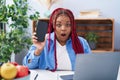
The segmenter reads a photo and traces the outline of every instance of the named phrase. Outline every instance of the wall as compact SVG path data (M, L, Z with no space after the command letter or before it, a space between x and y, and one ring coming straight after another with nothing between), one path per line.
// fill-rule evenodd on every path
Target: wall
M114 30L115 34L114 32L115 36L114 34L115 40L115 45L114 45L116 50L118 50L119 49L120 51L120 35L119 37L120 31L119 32L120 28L120 10L118 9L120 6L120 0L59 0L57 3L52 6L50 10L51 12L56 8L61 7L70 9L72 12L73 10L73 12L75 16L75 18L78 18L79 12L82 10L97 9L99 9L101 13L101 17L110 18L114 18L115 20L115 25L114 23L115 27L114 25L115 31ZM44 17L43 15L44 13L47 9L44 5L40 4L39 0L28 0L30 6L32 7L33 11L38 11L40 12L40 16L43 17ZM30 29L32 29L32 21L30 21ZM9 4L11 1L11 0L7 0ZM29 12L29 14L33 13L34 12Z
M120 31L119 32L120 28L120 17L119 13L120 15L120 10L118 9L120 6L119 7L120 3L120 0L60 0L60 1L52 6L50 10L52 12L55 8L60 7L67 8L73 11L73 12L75 16L75 18L78 18L79 12L82 10L96 9L100 10L101 15L100 17L110 18L114 18L115 20L115 25L114 23L115 27L114 25L115 31L114 30L115 34L114 32L115 36L114 34L115 40L115 45L114 45L116 50L118 50L119 49L120 51L120 44L119 46L120 42L120 35L119 37ZM43 13L47 10L46 7L41 4L40 4L39 0L30 0L29 3L29 4L34 6L32 6L36 11L37 9L40 13L41 17L43 17Z

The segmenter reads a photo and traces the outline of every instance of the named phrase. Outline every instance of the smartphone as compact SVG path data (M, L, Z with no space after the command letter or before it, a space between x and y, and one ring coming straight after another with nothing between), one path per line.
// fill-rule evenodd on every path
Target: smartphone
M47 32L48 27L48 23L43 21L38 21L36 25L36 36L38 37L38 41L43 42L45 40L45 36Z

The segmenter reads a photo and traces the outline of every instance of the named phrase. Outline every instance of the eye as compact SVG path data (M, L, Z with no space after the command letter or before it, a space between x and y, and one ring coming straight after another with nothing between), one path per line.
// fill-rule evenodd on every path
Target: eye
M66 24L67 27L71 27L71 24L67 23L69 24Z
M61 27L61 24L56 24L56 27Z

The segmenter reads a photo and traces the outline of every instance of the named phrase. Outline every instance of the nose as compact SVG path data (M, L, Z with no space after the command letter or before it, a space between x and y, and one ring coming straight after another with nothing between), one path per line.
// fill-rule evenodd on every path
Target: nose
M61 29L64 30L66 30L66 26L64 25L62 25Z

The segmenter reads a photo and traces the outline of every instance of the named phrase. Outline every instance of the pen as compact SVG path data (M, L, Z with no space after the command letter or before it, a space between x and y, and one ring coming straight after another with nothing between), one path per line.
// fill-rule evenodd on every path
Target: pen
M38 76L38 74L36 74L36 77L35 75L34 80L36 80Z

